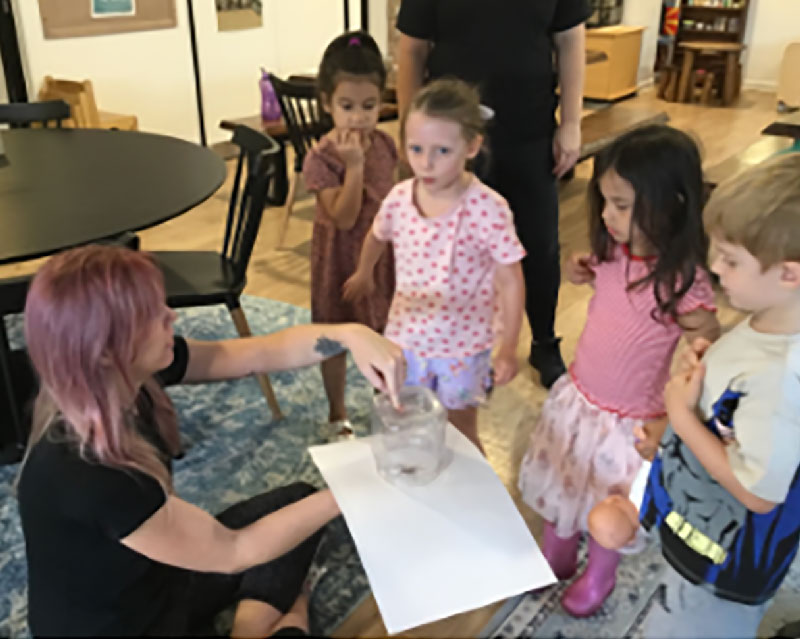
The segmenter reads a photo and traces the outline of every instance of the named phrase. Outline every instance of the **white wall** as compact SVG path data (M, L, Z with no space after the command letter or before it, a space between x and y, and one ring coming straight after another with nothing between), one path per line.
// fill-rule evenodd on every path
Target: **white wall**
M45 75L92 80L98 103L103 110L134 113L138 116L141 129L199 141L199 136L186 1L176 0L178 23L177 28L101 36L44 40L37 3L33 0L14 0L20 43L30 96L35 96ZM261 66L281 75L315 68L325 45L343 26L343 3L339 0L265 0L262 28L218 33L213 0L193 0L208 143L226 139L230 135L217 128L221 119L256 114L260 107L258 80Z
M263 24L261 28L238 31L217 32L215 6L211 0L205 0L201 3L195 2L195 13L207 133L211 142L229 137L217 127L221 119L256 114L260 108L260 95L258 85L260 66L281 76L299 72L316 71L325 45L343 29L343 2L339 0L267 0L264 4ZM357 13L353 22L352 4L358 4L351 0L351 24L359 24L360 17Z
M745 38L748 47L745 51L743 65L744 83L745 87L773 90L777 88L779 70L784 50L787 44L794 41L800 41L800 0L751 0L748 16L748 22Z
M387 0L370 0L369 5L369 31L376 41L381 51L384 55L388 55L388 33Z
M639 86L652 83L657 49L657 40L660 27L660 21L662 0L626 0L623 7L623 24L630 25L645 26L642 36L642 45L639 62L638 81Z

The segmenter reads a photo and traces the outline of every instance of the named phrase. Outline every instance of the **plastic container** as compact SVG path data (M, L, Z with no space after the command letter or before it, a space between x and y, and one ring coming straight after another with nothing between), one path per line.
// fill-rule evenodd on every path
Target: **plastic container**
M429 483L437 477L448 461L449 455L445 442L445 431L447 423L446 411L433 392L424 387L406 386L400 392L399 397L402 407L401 412L395 409L387 395L382 394L375 397L372 418L372 445L378 471L388 481L398 485L417 486Z
M259 81L259 85L261 93L261 116L264 121L276 121L281 119L282 115L279 101L272 85L270 81L268 72L262 68L262 75Z

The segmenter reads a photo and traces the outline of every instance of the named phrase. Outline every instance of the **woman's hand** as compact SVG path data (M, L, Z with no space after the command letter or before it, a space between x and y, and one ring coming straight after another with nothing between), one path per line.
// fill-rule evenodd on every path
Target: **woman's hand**
M374 279L371 273L358 269L347 279L342 288L342 296L345 301L353 302L371 295L375 289Z
M501 347L494 356L492 364L494 372L494 385L499 386L509 383L515 377L518 371L518 364L515 350L513 350Z
M395 408L401 408L397 394L404 384L407 371L406 361L402 349L395 344L364 325L354 323L342 325L340 339L351 353L355 362L359 369L375 388L389 395Z
M561 178L565 174L574 167L580 154L581 138L581 132L580 121L573 123L562 123L556 130L554 135L553 144L554 166L553 173L557 178Z
M595 274L591 266L591 254L587 253L573 253L565 263L566 278L573 284L578 285L592 283L595 278Z

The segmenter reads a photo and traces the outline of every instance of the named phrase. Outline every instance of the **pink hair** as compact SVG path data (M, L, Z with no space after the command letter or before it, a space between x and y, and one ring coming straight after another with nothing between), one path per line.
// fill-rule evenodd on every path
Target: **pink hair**
M108 466L138 470L158 480L166 492L172 491L171 477L157 450L135 427L137 398L139 391L131 377L131 369L138 347L151 323L160 313L165 300L162 274L148 255L120 247L94 245L66 251L49 259L32 280L25 308L25 334L29 354L40 381L40 391L36 401L28 451L43 437L53 423L62 422L70 439L76 442L83 457ZM152 377L143 385L152 400L153 417L159 432L171 453L179 451L179 440L175 411L167 395Z

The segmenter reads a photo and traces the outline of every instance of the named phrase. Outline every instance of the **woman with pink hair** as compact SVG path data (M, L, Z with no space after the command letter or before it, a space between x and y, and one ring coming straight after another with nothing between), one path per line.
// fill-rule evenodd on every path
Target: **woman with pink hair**
M329 490L317 491L303 482L282 487L232 506L216 518L174 494L170 460L180 452L176 414L163 385L217 380L310 365L349 348L359 368L376 387L395 396L406 374L400 349L362 325L300 325L266 336L211 342L189 340L173 335L174 312L166 306L161 274L148 255L117 247L90 246L71 250L51 258L33 279L25 310L25 333L31 359L40 381L30 438L18 481L18 494L28 562L29 626L35 636L212 635L214 615L231 604L238 603L232 631L234 637L296 634L307 631L306 598L300 591L324 526L340 512Z

